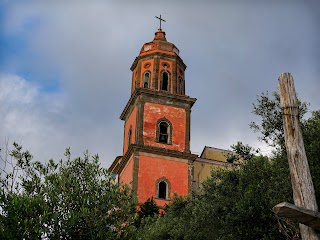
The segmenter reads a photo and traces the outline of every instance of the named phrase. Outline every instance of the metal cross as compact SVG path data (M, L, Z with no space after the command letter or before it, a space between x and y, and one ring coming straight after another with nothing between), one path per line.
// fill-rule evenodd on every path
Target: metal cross
M161 21L166 22L165 20L161 18L161 14L160 17L155 16L158 20L159 18L160 24L160 28L157 30L162 31L161 25Z

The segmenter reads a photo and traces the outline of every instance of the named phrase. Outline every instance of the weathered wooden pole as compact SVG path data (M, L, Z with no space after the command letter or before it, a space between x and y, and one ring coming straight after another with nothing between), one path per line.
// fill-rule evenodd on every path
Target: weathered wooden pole
M298 207L295 205L285 202L283 202L273 207L273 211L277 214L278 217L284 217L291 220L292 221L304 224L316 230L320 231L320 212L318 212Z
M293 78L290 73L282 73L279 77L280 100L282 109L286 149L288 157L293 193L294 202L296 206L311 210L318 211L313 184L307 159L304 146L301 128L299 123L298 104L295 91ZM313 229L302 224L299 224L301 235L303 240L319 240L320 238Z

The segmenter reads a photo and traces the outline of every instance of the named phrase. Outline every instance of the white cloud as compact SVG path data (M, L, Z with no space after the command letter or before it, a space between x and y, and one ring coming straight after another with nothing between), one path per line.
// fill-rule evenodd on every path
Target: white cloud
M49 157L44 150L43 155L39 155L41 147L46 146L50 137L55 137L57 121L60 117L59 115L63 109L63 104L60 97L42 93L37 86L16 75L8 74L1 74L0 77L0 113L1 117L0 122L1 141L5 141L6 137L12 142L13 141L21 142L25 147L33 149L38 158L43 157L45 158L43 160L48 160Z
M47 161L52 158L57 160L63 157L64 149L70 146L75 157L81 155L87 148L93 154L99 153L105 166L108 166L116 152L112 151L108 146L112 146L111 140L106 139L106 133L116 134L115 133L111 124L102 125L98 123L95 127L93 124L94 120L84 112L71 115L72 108L64 95L42 92L38 86L16 75L6 74L0 74L0 117L0 136L3 145L7 138L11 142L16 141L21 143L25 149L29 149L34 156L36 160Z

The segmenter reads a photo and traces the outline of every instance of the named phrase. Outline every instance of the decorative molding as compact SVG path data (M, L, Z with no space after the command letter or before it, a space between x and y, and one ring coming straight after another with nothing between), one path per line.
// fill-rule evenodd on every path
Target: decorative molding
M182 59L177 55L173 54L173 55L165 53L159 52L152 52L152 53L144 55L139 55L141 56L136 57L130 69L132 71L136 68L139 62L142 62L139 60L146 60L154 58L156 56L160 57L164 59L171 60L171 61L176 60L178 64L183 68L181 69L185 70L187 67L184 63Z
M140 153L136 152L133 158L134 163L133 161L132 183L132 190L134 195L137 195L138 191L138 181L139 177L138 179L139 167L139 154Z
M175 94L177 93L176 89L177 79L177 65L176 61L173 61L172 64L173 64L172 69L172 93Z
M141 62L138 63L137 76L137 88L140 88L141 84L140 85L141 80L140 82L141 78Z
M144 68L148 68L152 65L148 62L144 64Z
M157 90L158 90L158 85L159 65L160 60L159 57L155 56L154 57L154 65L152 82L153 82L152 89Z
M156 91L149 89L147 89L137 88L133 93L130 98L123 111L119 118L122 120L126 120L126 117L131 110L137 102L138 101L140 96L144 97L146 102L156 103L161 104L173 106L182 108L187 109L191 108L196 101L198 99L194 98L191 98L185 95L180 95L172 94L168 92L164 91Z
M186 121L185 138L185 147L184 152L190 153L190 130L191 122L190 124L191 120L191 106L190 108L186 108Z
M133 154L137 154L141 152L149 153L161 156L165 156L187 160L191 160L194 161L198 156L195 154L188 153L179 151L156 147L150 146L145 145L131 144L126 152L122 158L122 160L119 167L115 173L120 174L125 166L127 162Z
M194 160L189 160L188 163L188 194L191 194L193 190L193 186L194 174L194 166L193 164Z
M170 68L170 64L166 62L162 62L162 66L166 68Z
M137 108L138 106L137 115L137 119L136 128L137 136L136 134L137 139L136 140L137 144L142 145L143 145L143 128L144 120L143 122L144 116L144 109L145 101L143 97L144 96L139 96L139 100L137 100Z

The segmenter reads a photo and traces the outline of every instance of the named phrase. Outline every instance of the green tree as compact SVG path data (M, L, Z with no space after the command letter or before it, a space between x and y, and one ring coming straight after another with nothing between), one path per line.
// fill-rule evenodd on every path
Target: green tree
M289 181L283 181L282 176L287 175L287 170L275 166L276 163L263 156L258 156L245 163L239 168L235 168L231 170L219 170L212 173L212 177L204 185L204 193L205 203L198 215L200 217L201 211L204 216L202 218L207 219L211 216L218 216L217 221L212 221L211 223L216 235L215 239L286 239L278 232L278 221L271 209L276 204L283 201L289 201L291 198L290 185ZM203 211L207 208L210 209L211 213Z
M168 207L162 218L148 218L143 221L140 234L142 239L218 239L234 240L243 239L287 239L287 236L279 231L279 225L283 228L290 229L286 234L293 237L297 235L296 228L277 218L271 209L277 203L291 200L290 181L283 181L282 176L287 175L287 169L280 168L275 166L276 162L272 162L268 158L261 156L255 156L251 159L243 163L242 167L235 167L231 169L220 169L212 171L212 176L203 185L202 191L187 199L177 198Z
M272 157L280 167L289 169L284 140L284 133L282 115L280 103L280 95L275 91L270 98L267 93L262 93L257 99L257 103L253 103L253 113L262 119L259 123L253 121L250 125L254 131L260 134L259 139L271 146L276 147ZM299 117L303 134L305 149L315 189L316 197L318 206L320 206L320 166L319 162L320 150L320 110L311 112L311 117L307 118L305 116L308 111L308 104L299 100L298 101L298 107ZM288 176L282 176L290 179L289 173L288 171Z
M159 217L157 216L152 217L150 216L142 219L140 227L138 233L138 238L145 240L151 240L155 239L159 240L178 239L189 239L185 237L184 229L190 228L190 222L185 222L192 218L192 212L187 217L187 211L193 209L188 206L191 202L187 199L175 195L173 199L171 204L167 206L163 215Z
M127 186L118 186L107 169L100 167L98 155L91 157L86 151L83 158L71 159L70 149L67 149L65 155L67 159L56 163L52 160L45 164L32 160L31 154L27 151L23 151L21 146L14 144L14 148L9 154L11 160L16 161L9 174L5 169L1 175L1 189L0 202L1 210L0 239L38 239L45 237L52 239L124 239L128 238L134 223L136 202ZM16 176L20 176L16 182Z
M233 150L233 153L227 153L226 156L226 160L230 163L238 163L242 161L244 161L251 160L254 155L259 153L260 151L260 149L255 149L248 145L249 144L244 144L240 141L235 144L231 145L231 149Z
M312 112L312 116L306 120L302 122L302 128L303 134L306 153L312 177L316 195L317 205L320 206L320 166L319 162L320 152L320 110L317 110Z
M261 122L251 122L250 125L251 129L260 134L259 139L264 142L270 146L274 147L278 150L285 150L284 135L282 115L280 101L280 96L278 92L272 92L272 98L270 98L268 92L260 94L262 95L257 97L257 102L253 104L253 113L261 118ZM305 114L306 114L308 105L306 102L302 102L298 99L298 109L300 121L302 121Z
M242 164L227 170L223 169L213 170L211 177L203 185L202 191L185 200L174 200L161 219L148 218L142 223L141 239L276 239L299 239L299 229L297 225L285 220L277 218L271 209L275 205L283 201L292 202L292 191L287 158L285 148L282 118L279 95L275 92L271 98L266 94L262 94L254 105L253 113L260 117L262 121L250 123L253 130L261 134L259 139L276 148L270 157L256 156L257 152L249 146L239 143L232 146L235 154L230 155L230 162L242 162ZM320 154L320 111L313 112L311 117L307 119L303 117L307 111L307 104L299 102L299 114L303 132L306 151L315 187L317 198L319 205L320 179L320 166L318 162Z
M153 198L154 197L150 197L146 202L141 205L139 210L137 213L137 217L135 223L136 227L140 227L141 221L143 218L148 217L158 216L159 214L159 208Z

